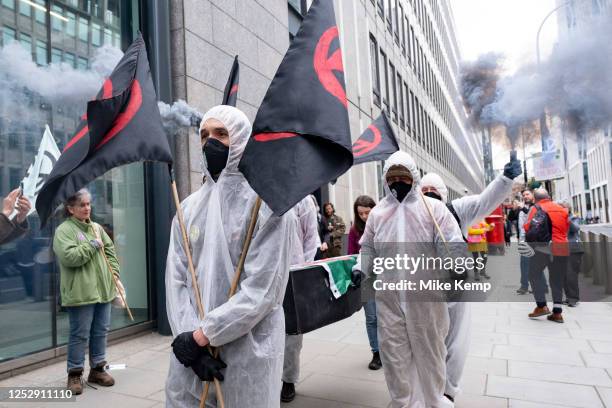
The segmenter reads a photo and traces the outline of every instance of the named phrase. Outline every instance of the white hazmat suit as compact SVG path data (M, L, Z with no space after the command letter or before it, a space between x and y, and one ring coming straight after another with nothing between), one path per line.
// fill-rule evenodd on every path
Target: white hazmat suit
M211 118L221 121L228 130L230 143L227 165L215 182L206 169L206 182L180 204L183 211L202 300L206 314L204 319L200 320L177 217L173 221L166 270L166 304L169 321L174 335L201 328L213 347L223 346L220 356L228 366L223 372L225 378L221 384L226 407L278 407L281 379L285 335L282 303L287 283L290 260L290 248L295 235L296 219L291 211L281 217L274 216L268 206L262 203L250 248L244 266L237 293L228 301L229 289L242 248L256 195L238 169L239 162L251 132L250 122L242 112L230 106L216 106L204 115L202 123ZM197 407L203 384L190 368L185 368L172 354L166 386L166 407ZM215 386L211 385L206 407L216 407Z
M314 260L317 250L321 245L321 243L318 232L317 209L311 196L306 196L293 209L298 220L297 238L292 253L292 265L302 264ZM300 354L303 342L303 335L287 335L286 339L282 381L289 383L297 383L299 376Z
M448 329L448 315L446 302L406 302L411 293L387 290L375 292L380 350L386 382L392 399L391 408L440 407L452 407L452 403L444 397L446 348L444 342ZM363 269L367 276L372 269L373 257L385 256L385 243L408 243L432 245L440 243L442 239L435 226L420 192L420 174L414 161L407 152L397 151L387 160L383 172L383 181L391 166L400 165L409 170L413 178L413 185L407 196L400 203L390 191L389 187L384 180L385 197L370 213L362 238L360 255ZM424 197L446 240L450 242L462 242L460 230L452 215L440 201ZM417 258L421 253L412 253L407 255Z
M459 384L469 350L471 311L470 304L465 302L448 302L450 323L449 332L445 342L447 349L447 374L445 394L455 398L460 389ZM511 194L513 181L504 175L500 175L491 183L485 189L481 194L467 196L455 199L451 204L460 221L462 233L466 237L469 227L489 215L505 198ZM426 173L421 183L422 187L434 187L440 195L444 203L446 203L448 194L446 186L441 177L434 173Z

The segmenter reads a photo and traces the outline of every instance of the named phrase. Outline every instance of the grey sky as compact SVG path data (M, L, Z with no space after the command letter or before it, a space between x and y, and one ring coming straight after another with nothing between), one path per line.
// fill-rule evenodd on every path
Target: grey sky
M555 0L450 0L455 20L457 33L463 60L474 60L481 54L492 51L506 54L506 67L511 73L524 63L535 61L536 35L539 26L543 19L555 6ZM543 26L540 41L543 59L549 54L557 37L557 25L556 16L552 15Z

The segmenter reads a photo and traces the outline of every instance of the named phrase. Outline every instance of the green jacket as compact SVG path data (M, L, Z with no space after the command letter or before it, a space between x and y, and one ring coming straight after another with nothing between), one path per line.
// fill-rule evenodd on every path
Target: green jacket
M93 222L82 222L71 216L56 229L53 242L53 250L59 261L60 271L60 290L62 306L75 306L99 303L107 303L113 300L116 295L115 284L101 250L96 248L89 243L96 238L93 228L98 229L100 238L104 244L104 251L114 273L118 276L120 271L114 248L113 242L100 225Z

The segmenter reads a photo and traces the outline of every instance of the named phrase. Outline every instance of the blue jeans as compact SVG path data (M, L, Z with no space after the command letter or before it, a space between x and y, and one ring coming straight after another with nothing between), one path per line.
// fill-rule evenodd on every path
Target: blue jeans
M88 305L67 307L69 315L70 330L69 337L67 355L67 366L68 370L75 368L84 368L85 351L89 341L89 356L90 366L94 367L105 360L107 334L110 327L111 313L111 303L97 303Z
M521 256L520 259L520 273L521 271L520 287L523 289L528 289L529 287L529 266L530 258Z
M376 304L373 298L363 305L366 319L366 328L369 341L372 352L378 352L379 350L377 332L377 325Z

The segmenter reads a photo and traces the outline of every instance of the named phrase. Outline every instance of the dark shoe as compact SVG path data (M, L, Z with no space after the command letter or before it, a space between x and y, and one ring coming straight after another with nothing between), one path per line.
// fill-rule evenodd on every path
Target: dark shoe
M372 370L378 370L382 367L382 363L381 361L379 352L373 352L373 356L371 361L368 366L369 369Z
M444 395L450 402L454 403L454 398L447 394L444 394Z
M576 307L578 303L578 301L576 300L570 299L572 300L567 299L563 301L563 304L568 306L569 307Z
M67 389L71 391L73 395L78 395L82 394L83 390L82 378L83 372L83 368L74 368L69 370L68 374L67 385Z
M480 275L486 279L491 279L491 276L489 275L484 271L482 271Z
M542 307L536 307L532 313L529 313L529 318L536 318L542 316L550 315L551 313L548 307L546 306Z
M289 402L293 401L296 395L295 391L295 387L293 383L288 383L283 381L283 384L281 392L281 402Z
M112 376L105 371L106 361L100 363L95 367L90 369L90 372L87 381L90 383L95 383L104 386L113 386L115 382Z
M550 321L558 323L564 323L564 320L562 316L562 313L554 313L552 314L547 316L547 319Z
M519 295L524 295L528 293L528 289L526 288L520 288L515 292Z

